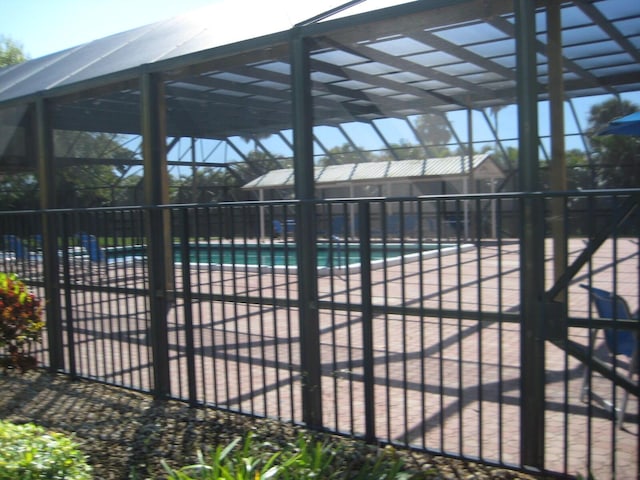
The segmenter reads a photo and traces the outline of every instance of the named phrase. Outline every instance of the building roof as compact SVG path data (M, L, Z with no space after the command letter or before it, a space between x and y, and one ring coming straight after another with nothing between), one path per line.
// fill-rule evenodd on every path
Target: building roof
M318 167L314 169L315 184L319 188L361 183L374 184L409 181L448 180L463 178L469 175L469 163L464 156L452 156L448 157L412 160L353 163ZM294 168L270 170L242 187L250 190L292 188L294 185ZM504 173L493 160L490 154L482 154L473 156L473 178L504 178Z

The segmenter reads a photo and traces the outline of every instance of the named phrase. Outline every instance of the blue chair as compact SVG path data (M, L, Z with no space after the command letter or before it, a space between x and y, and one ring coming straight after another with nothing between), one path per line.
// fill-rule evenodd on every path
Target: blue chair
M27 257L27 251L25 247L20 238L15 235L11 234L5 234L3 237L5 248L9 251L14 252L16 259L23 259Z
M94 235L90 235L85 233L81 233L76 235L79 240L81 245L85 250L88 254L91 261L101 263L106 261L106 256L104 252L99 245L97 239Z
M343 237L347 236L345 221L345 217L341 215L331 217L331 236Z
M285 233L287 236L291 236L295 235L296 223L295 219L287 219L285 222Z
M609 328L604 329L605 344L609 352L613 356L623 355L629 358L628 377L631 380L638 367L638 338L633 331ZM590 300L595 306L599 317L603 319L614 319L627 320L632 319L627 303L623 298L601 289L582 284L580 286L588 291ZM621 428L624 417L628 400L628 393L625 389L621 406L617 413L617 425ZM585 401L588 389L587 385L588 381L589 369L585 368L581 393L581 400ZM594 330L591 342L595 341L598 330ZM611 402L601 401L608 407L613 408Z

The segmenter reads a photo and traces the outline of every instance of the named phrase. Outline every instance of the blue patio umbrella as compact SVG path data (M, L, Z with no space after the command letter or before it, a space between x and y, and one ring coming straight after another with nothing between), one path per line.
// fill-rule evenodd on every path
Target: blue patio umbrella
M610 135L623 135L640 136L640 111L611 121L608 127L598 133L597 136Z

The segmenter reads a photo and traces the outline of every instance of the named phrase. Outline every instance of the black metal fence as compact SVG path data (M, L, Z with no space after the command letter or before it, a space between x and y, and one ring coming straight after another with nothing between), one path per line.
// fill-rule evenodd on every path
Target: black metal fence
M246 414L271 417L347 435L499 465L564 475L593 472L597 478L638 478L638 377L628 377L629 357L609 355L598 329L614 327L616 333L639 330L637 323L616 306L606 320L583 286L601 288L624 299L631 312L637 311L640 294L640 240L639 190L557 194L509 194L411 198L273 202L0 213L2 269L19 274L46 300L47 333L39 359L53 371ZM541 244L529 246L522 240L531 228ZM540 294L533 300L522 297L533 286ZM522 311L521 305L535 305L530 311ZM533 205L533 220L525 211Z

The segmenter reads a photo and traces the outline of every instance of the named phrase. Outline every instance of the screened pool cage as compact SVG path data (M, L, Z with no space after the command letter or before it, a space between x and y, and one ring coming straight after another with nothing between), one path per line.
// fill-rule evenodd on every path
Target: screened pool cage
M287 227L295 229L301 337L317 328L317 283L312 251L319 237L349 242L362 238L357 232L384 239L391 218L403 218L394 238L402 238L410 218L421 218L418 236L439 240L446 226L454 226L450 236L460 243L497 242L506 231L518 247L522 353L521 466L544 469L544 427L536 420L544 404L544 381L534 367L543 367L545 338L539 332L549 312L562 314L556 305L576 271L560 272L551 291L544 282L545 241L566 238L572 219L565 214L576 202L599 215L619 204L616 196L602 208L581 197L572 204L567 192L598 189L599 181L588 126L589 106L613 99L640 103L640 2L621 0L534 1L530 0L381 0L312 2L224 0L192 13L97 40L0 70L0 168L5 198L15 189L32 193L31 214L21 233L34 238L44 259L44 290L57 296L66 289L56 283L59 242L67 228L47 213L64 209L77 213L71 225L100 237L100 220L76 222L95 207L144 209L145 213L118 231L130 241L126 228L133 229L150 256L145 286L153 328L158 328L167 308L165 263L174 232L167 206L204 207L218 213L203 216L220 224L220 236L232 241L235 232L250 224L250 235L268 243L276 235L287 242ZM302 349L301 370L313 372L301 391L303 423L321 426L314 380L317 349ZM583 266L609 233L622 234L616 226L594 233L580 260ZM624 191L622 222L636 211L638 190ZM154 393L168 393L168 364L154 372ZM348 221L335 236L335 208L326 205L343 199L339 217ZM179 218L184 232L199 218L197 210ZM558 265L569 265L569 253L556 242ZM567 151L579 151L583 162L568 162ZM3 235L19 218L6 214ZM542 208L536 191L551 195ZM581 217L579 232L590 231L589 222ZM54 371L64 362L54 355L50 360ZM565 178L574 169L580 173L579 180ZM53 302L47 315L60 315ZM155 358L164 344L153 344ZM55 346L60 330L48 338Z
M250 7L269 21L247 19L242 2L225 2L177 18L130 30L0 71L0 168L7 173L29 172L42 180L33 189L41 207L75 207L343 196L379 196L472 193L522 190L530 181L528 175L517 177L523 166L535 171L549 163L554 141L590 152L582 100L638 93L637 8L623 1L561 2L556 22L543 6L523 6L534 31L525 32L517 27L517 2L510 1L367 1L300 5L292 1ZM460 165L458 172L425 165L424 179L372 170L379 182L335 177L333 189L315 183L312 166L430 159L453 156ZM241 188L267 173L288 168L296 171L287 184L263 190ZM490 177L473 174L470 157L489 152L498 171ZM86 168L88 177L69 192L68 181ZM524 157L523 141L530 143L530 160ZM282 7L287 15L272 15ZM548 122L560 112L560 122Z

